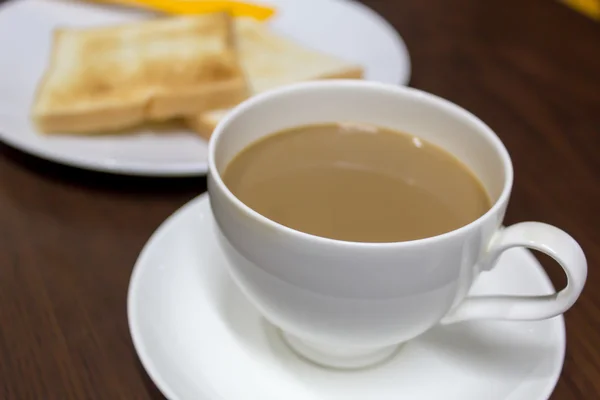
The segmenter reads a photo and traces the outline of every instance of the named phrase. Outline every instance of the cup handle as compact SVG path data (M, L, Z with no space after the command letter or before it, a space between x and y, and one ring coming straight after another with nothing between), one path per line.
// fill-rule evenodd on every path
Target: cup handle
M587 276L587 262L584 254L579 244L567 233L553 226L537 222L523 222L503 229L496 233L489 248L487 257L483 262L484 268L491 269L504 251L514 247L525 247L537 250L548 255L558 262L565 272L567 277L567 284L565 288L556 293L548 295L526 296L511 295L493 296L469 296L460 304L441 320L442 325L468 320L481 319L510 320L539 320L551 318L567 311L575 302L582 292Z

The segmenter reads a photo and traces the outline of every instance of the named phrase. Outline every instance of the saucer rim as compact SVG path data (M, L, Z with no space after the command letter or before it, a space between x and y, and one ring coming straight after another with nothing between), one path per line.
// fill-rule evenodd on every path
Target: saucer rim
M127 317L130 334L136 353L145 371L162 395L171 400L184 400L176 395L170 385L163 379L145 346L134 309L134 305L140 283L139 275L145 266L156 243L164 236L171 234L176 222L188 209L200 207L202 203L211 201L206 191L192 199L183 205L166 218L156 229L147 240L137 258L132 271L128 287L127 300ZM563 314L554 318L557 325L558 355L553 363L552 372L548 378L544 391L540 391L539 398L532 398L527 400L548 400L555 389L563 369L566 351L566 330ZM543 267L529 249L521 248L524 257L527 257L540 275L540 284L548 290L555 290L554 286ZM199 400L227 400L213 392L209 392L209 388L203 388L203 395L207 398ZM503 400L524 400L514 395L525 382L524 380Z

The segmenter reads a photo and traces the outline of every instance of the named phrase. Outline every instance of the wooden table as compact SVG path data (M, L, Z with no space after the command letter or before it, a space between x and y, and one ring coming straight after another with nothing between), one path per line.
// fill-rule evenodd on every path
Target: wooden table
M374 0L366 2L389 19L405 38L413 59L412 85L447 98L474 112L495 130L511 152L516 170L516 184L506 223L533 219L558 225L574 235L586 251L590 267L588 285L577 305L566 315L568 341L565 368L552 399L600 399L600 275L595 268L600 262L600 29L600 25L552 0ZM58 166L1 146L0 170L0 399L12 400L41 399L163 399L139 364L129 336L126 315L126 296L130 271L142 246L156 227L172 212L205 189L205 179L160 180L117 177ZM565 284L563 274L555 264L542 260L557 286Z

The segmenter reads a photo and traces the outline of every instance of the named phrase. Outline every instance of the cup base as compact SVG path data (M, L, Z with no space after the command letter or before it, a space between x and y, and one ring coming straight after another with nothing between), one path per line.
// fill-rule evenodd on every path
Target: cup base
M281 335L284 341L292 351L302 358L323 367L341 369L361 369L378 365L392 358L396 353L400 345L396 345L377 348L362 349L336 348L323 347L309 343L285 332L281 331Z

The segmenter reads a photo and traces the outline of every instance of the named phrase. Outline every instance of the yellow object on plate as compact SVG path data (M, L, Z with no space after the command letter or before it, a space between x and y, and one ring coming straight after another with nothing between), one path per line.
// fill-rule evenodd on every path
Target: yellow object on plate
M251 17L260 21L268 20L275 12L275 8L238 1L230 1L224 0L220 1L206 0L92 0L92 1L144 8L169 14L182 15L198 14L222 11L226 11L235 17Z
M564 3L574 9L596 20L600 20L600 0L560 0Z

